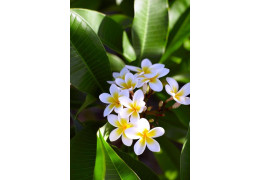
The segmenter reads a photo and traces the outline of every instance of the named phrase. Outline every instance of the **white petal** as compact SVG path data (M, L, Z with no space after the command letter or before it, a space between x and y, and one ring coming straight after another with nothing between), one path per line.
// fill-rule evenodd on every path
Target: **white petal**
M108 84L115 84L115 81L107 81Z
M190 103L190 99L191 98L182 96L180 97L178 98L180 99L176 99L174 96L174 100L179 103L185 105L189 105Z
M115 106L114 110L116 113L120 113L123 109L123 106L121 104L119 107Z
M110 141L115 141L120 137L123 132L121 129L117 128L115 129L110 133L109 137Z
M147 138L146 141L146 142L148 149L154 152L159 152L160 151L160 147L159 143L155 140L151 138Z
M129 124L129 117L124 118L126 117L120 117L122 116L118 115L119 121L121 125L128 124Z
M116 84L123 88L124 88L125 81L124 80L120 78L116 78L115 83L116 81Z
M138 122L140 118L139 113L135 112L133 112L130 118L131 123L137 123L137 120Z
M131 73L127 73L125 77L125 82L127 83L129 81L133 82L135 78L133 74Z
M134 127L131 127L125 130L125 132L126 136L131 139L138 139L142 136L137 135L140 133L138 128Z
M120 76L123 76L127 73L129 73L129 71L125 66L120 72Z
M157 73L155 69L154 71L152 71L149 73L144 74L145 77L150 78L151 78L157 75Z
M158 71L159 76L157 77L160 78L168 74L170 71L168 68L163 68L162 70Z
M152 64L150 60L148 59L143 59L141 63L141 67L143 68L144 67L148 67L152 66Z
M114 105L113 104L109 104L111 105L108 105L105 109L103 114L104 116L105 117L110 114L113 110L114 109Z
M151 82L150 80L149 84L150 88L154 91L159 92L163 90L163 86L160 80L159 79L155 79Z
M134 93L133 100L134 101L143 101L144 100L144 96L143 91L139 89L140 90L138 90Z
M142 131L145 130L145 129L149 131L150 129L150 125L148 121L146 120L148 119L142 118L139 120L138 120L137 124L137 128L138 128L140 132L144 132Z
M119 119L117 115L111 114L107 116L108 122L112 125L116 127L120 127L120 123L118 119Z
M142 138L140 139L136 142L134 146L134 150L137 156L138 155L139 155L143 153L145 149L146 145L145 139L144 141Z
M141 107L139 111L140 114L142 112L144 107L145 107L145 102L143 101L138 101L137 105Z
M177 94L180 92L182 92L182 96L186 96L190 94L190 83L188 83L184 85Z
M111 95L107 93L102 93L99 97L100 101L102 101L104 103L109 104L110 103L108 99L109 98L111 98Z
M127 90L121 90L120 92L120 96L130 97L129 96L129 91Z
M177 81L175 79L168 77L167 76L166 80L169 84L171 88L172 89L176 89L176 90L175 94L178 90L179 88Z
M175 96L175 93L172 93L172 91L171 87L167 84L166 86L165 84L165 89L168 94L172 96Z
M162 128L160 127L156 127L152 129L148 132L149 137L152 137L153 138L162 136L165 132L166 131Z
M153 65L149 68L152 70L155 70L156 71L160 69L164 68L165 65L163 64L157 64L159 63Z
M126 64L126 68L127 68L132 71L137 72L141 71L141 68L135 66L127 65Z
M116 72L113 72L112 74L115 79L120 76L120 73Z
M119 112L119 115L124 118L126 118L130 116L130 115L134 112L129 109L130 108L125 108L123 109Z
M114 94L117 93L118 93L119 89L115 84L113 84L111 85L109 91L110 89L110 93L114 98Z
M133 141L133 140L129 138L124 134L126 133L123 133L122 136L122 140L123 144L125 144L127 146L131 146Z
M133 101L128 98L130 97L123 96L118 98L120 99L119 100L121 104L129 108L131 107L132 102Z

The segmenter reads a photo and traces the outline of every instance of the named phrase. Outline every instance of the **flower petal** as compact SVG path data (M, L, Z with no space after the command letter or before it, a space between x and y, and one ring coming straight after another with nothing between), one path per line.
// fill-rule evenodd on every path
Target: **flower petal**
M124 80L120 78L116 78L115 82L116 82L117 85L123 88L127 85L126 84Z
M185 105L189 105L190 103L190 99L191 98L182 96L177 98L175 97L173 97L175 101L181 104Z
M125 132L126 136L131 139L139 139L141 136L138 134L140 133L138 128L134 127L131 127L125 130Z
M141 67L144 68L144 67L148 67L152 66L152 64L150 60L146 58L147 59L143 59L141 63Z
M109 137L110 141L116 141L118 138L119 140L119 138L123 132L122 129L118 128L114 129L110 134Z
M179 86L176 80L172 78L168 77L167 76L166 80L169 84L172 90L174 90L174 93L178 93L177 92L179 88Z
M117 115L111 114L107 116L108 122L112 125L116 127L120 127L121 125L118 119L119 119Z
M109 91L110 89L110 93L112 97L118 96L118 94L119 88L114 84L111 85ZM117 94L117 95L116 96L116 94Z
M154 80L149 82L149 85L151 89L157 92L159 92L163 90L163 86L160 80L158 79L154 79Z
M160 147L159 143L155 140L151 138L147 137L146 140L147 145L148 149L154 152L159 152L160 151Z
M120 96L124 96L129 97L129 91L127 90L121 90L119 94Z
M139 113L135 111L136 112L133 112L130 118L131 123L136 123L140 118Z
M129 118L128 117L124 118L126 117L121 117L120 115L118 116L120 124L123 125L130 123L129 122Z
M165 67L165 65L163 64L156 63L158 64L153 64L150 68L151 70L155 70L156 71L161 69Z
M115 84L115 81L107 81L108 84Z
M166 86L165 84L165 89L168 94L172 96L175 96L175 93L172 93L172 88L167 84Z
M148 119L142 118L139 120L138 121L136 127L138 128L140 132L144 132L142 131L146 129L149 131L150 129L150 125L148 121L146 120Z
M133 112L132 110L128 108L123 108L125 109L122 109L119 113L120 116L124 118L126 118L130 116Z
M127 137L123 131L122 138L123 145L124 144L127 146L131 146L133 141L133 140Z
M134 93L133 100L134 101L143 101L144 100L144 96L143 91L139 89L140 90L138 90Z
M132 101L129 97L123 96L118 98L120 99L119 100L121 104L129 108L131 108Z
M160 78L168 74L170 71L168 68L163 68L162 70L158 71L159 76L157 77Z
M120 71L120 75L121 77L127 75L125 74L129 73L129 70L125 67Z
M99 97L100 101L102 101L102 102L107 104L111 103L110 99L112 98L110 94L106 93L102 93Z
M136 72L140 72L141 70L141 68L135 66L127 65L126 64L126 68L132 71Z
M148 132L148 136L153 138L162 136L165 132L166 131L162 128L160 127L156 127L152 129Z
M184 96L186 96L190 94L190 83L188 83L184 85L176 94L177 95L186 97Z
M120 76L120 73L117 72L113 72L112 75L115 79Z
M129 80L131 83L133 82L135 78L133 74L131 73L127 73L125 77L125 81L128 85Z
M137 156L138 155L139 155L143 153L145 149L146 145L146 141L142 138L140 139L136 142L134 146L134 150Z
M114 105L112 104L111 104L107 106L104 111L103 116L105 117L110 114L113 110L114 109Z

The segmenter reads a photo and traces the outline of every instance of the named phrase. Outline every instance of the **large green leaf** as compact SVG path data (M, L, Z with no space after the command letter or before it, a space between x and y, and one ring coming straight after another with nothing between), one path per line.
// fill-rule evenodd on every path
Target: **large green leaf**
M81 106L77 112L75 116L76 119L79 114L81 112L90 105L95 102L96 102L96 98L93 96L89 94L86 96L86 98L84 102Z
M109 61L104 48L101 42L98 37L85 20L80 16L72 11L71 10L70 19L70 46L71 44L70 51L70 63L71 83L77 88L82 91L87 92L93 95L98 95L99 93L108 89L108 85L106 81L112 78Z
M139 60L146 58L148 58L154 62L158 62L165 50L167 36L168 28L168 7L167 0L135 0L134 8L135 12L132 29L132 38L134 47Z
M190 8L188 8L182 15L178 20L170 33L168 40L168 42L165 54L164 54L160 60L160 63L162 63L168 59L183 43L190 34Z
M71 180L93 179L94 169L95 165L96 147L96 132L98 127L93 123L87 123L86 127L81 131L74 137L71 139L70 152L70 174Z
M124 61L122 59L115 55L110 53L107 53L107 57L108 56L111 67L111 71L116 72L120 72L123 68L125 65Z
M187 137L182 149L181 156L181 164L180 162L181 167L180 171L181 175L181 180L190 180L190 128L187 134Z
M129 27L131 27L133 19L132 18L122 14L115 14L108 16L113 19L113 20L119 24L125 29Z
M81 8L94 9L98 9L101 3L101 0L70 0L70 8Z
M164 175L167 179L172 180L179 179L180 173L180 150L170 141L164 136L159 138L158 139L157 141L159 142L161 149L161 151L157 153L154 153L155 156L162 170L164 171Z
M102 42L110 48L123 55L130 62L136 59L136 56L133 48L130 42L126 33L121 26L108 16L104 14L95 11L84 9L71 9L71 11L79 16L85 20L95 32L99 37Z

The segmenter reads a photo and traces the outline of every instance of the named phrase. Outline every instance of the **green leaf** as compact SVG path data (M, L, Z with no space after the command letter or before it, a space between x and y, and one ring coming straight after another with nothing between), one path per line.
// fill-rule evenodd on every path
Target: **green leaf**
M93 96L89 94L86 96L86 98L84 102L77 112L75 116L76 119L79 114L81 112L90 105L95 102L96 102L96 98Z
M112 78L111 74L109 61L104 48L101 42L98 37L85 20L80 16L72 11L71 10L70 17L70 46L71 44L70 51L70 64L71 82L74 86L80 90L88 93L94 95L98 95L99 93L108 89L108 84L105 82Z
M124 61L122 59L115 55L110 53L107 53L107 57L108 56L111 68L111 71L114 72L120 72L125 65Z
M133 19L132 18L122 14L116 14L108 16L113 19L113 20L119 24L125 29L129 27L131 27Z
M132 39L134 48L138 57L139 61L145 58L147 58L154 62L158 62L165 50L167 36L168 30L168 7L167 0L135 0L134 8L135 12L132 29Z
M96 0L92 1L88 0L70 0L70 8L81 8L94 9L92 10L98 9L101 3L101 0Z
M157 141L159 142L161 149L161 151L157 153L154 153L155 156L161 168L164 172L164 176L168 179L171 180L179 179L180 173L180 150L170 141L164 136L159 138L158 139Z
M164 54L160 60L160 63L164 63L175 51L179 48L190 34L190 9L188 8L185 12L179 19L177 23L175 25L170 33L168 40L168 42L165 54Z
M99 37L102 42L110 48L114 50L122 55L130 62L136 59L136 56L133 48L130 42L126 33L121 26L108 16L104 14L95 11L84 9L71 9L71 11L79 16L85 20Z
M70 152L70 177L72 180L93 179L96 151L96 132L98 127L97 127L95 123L87 123L86 127L81 131L74 137L71 139Z
M110 145L106 142L102 136L101 132L99 130L99 137L97 138L100 138L103 150L105 157L106 172L105 173L105 179L114 180L120 179L129 180L136 180L140 179L134 171L123 161L121 157L117 155L117 154Z
M190 128L187 134L187 137L182 149L181 155L181 159L180 163L181 167L180 171L181 175L181 180L190 180Z
M141 179L150 179L154 180L158 179L159 180L158 176L149 168L144 164L136 159L135 159L128 154L119 150L118 148L114 147L113 148L115 151L127 164L139 177Z

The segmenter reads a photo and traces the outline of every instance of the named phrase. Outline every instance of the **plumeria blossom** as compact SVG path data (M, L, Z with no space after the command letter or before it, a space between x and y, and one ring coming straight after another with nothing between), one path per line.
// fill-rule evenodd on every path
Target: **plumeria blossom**
M127 65L126 64L126 68L127 68L132 71L137 72L138 77L140 75L146 76L144 77L150 78L154 77L156 75L157 71L165 67L164 66L163 64L156 64L152 65L151 61L149 59L145 59L143 60L142 60L141 64L141 68L135 66Z
M156 127L150 130L150 125L148 121L144 118L141 118L138 122L136 127L131 127L125 130L125 132L126 136L132 139L140 139L135 143L134 148L134 150L137 155L139 155L143 153L147 145L148 149L154 152L158 152L160 151L160 147L159 143L156 140L152 139L161 136L165 133L164 129L160 127Z
M188 96L190 93L190 83L185 84L178 92L179 86L176 80L172 78L167 77L166 80L168 83L165 87L166 90L168 94L172 96L175 101L181 104L185 105L189 105L190 103L190 98L185 96Z
M169 69L165 68L161 68L163 69L158 70L155 76L151 78L148 78L143 75L142 74L139 78L138 88L142 86L146 83L149 83L150 88L154 91L159 92L163 90L163 86L161 81L158 79L168 74L169 73Z
M129 91L127 90L121 90L114 84L113 83L110 87L110 94L106 93L102 93L99 97L99 98L103 103L110 104L105 108L104 113L104 117L108 115L109 115L114 109L116 113L119 113L123 108L123 107L119 100L120 97L129 97Z
M134 90L137 86L139 79L131 73L126 73L125 77L124 79L118 78L116 78L115 82L117 82L115 83L123 89L129 90L130 91Z
M129 118L123 118L119 116L112 114L111 114L107 116L108 120L109 123L115 127L118 127L112 131L109 136L110 142L115 141L121 137L122 137L122 142L127 146L131 146L133 141L133 140L127 137L125 133L125 129L126 130L131 127L135 127L133 126L135 125L129 122Z
M133 96L133 100L132 100L128 97L124 96L119 98L121 104L125 106L126 108L123 109L120 113L121 116L126 118L127 117L131 116L130 119L131 122L133 123L137 122L140 118L139 113L141 113L143 110L145 106L144 98L144 94L143 93L140 89L136 91Z
M125 66L120 72L121 73L117 72L113 72L113 74L112 74L115 80L117 78L121 79L125 79L125 75L130 72ZM114 81L106 81L110 84L114 84L116 82Z

